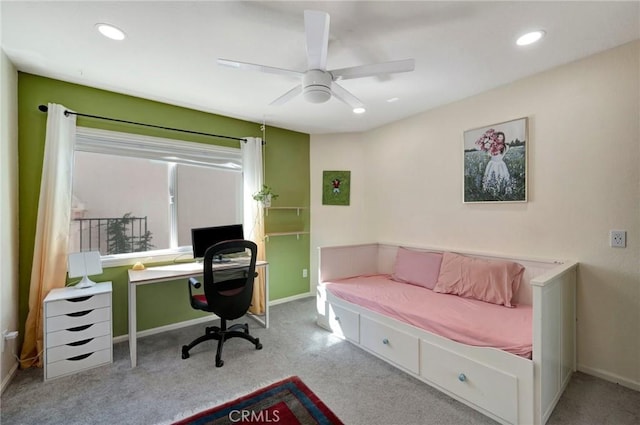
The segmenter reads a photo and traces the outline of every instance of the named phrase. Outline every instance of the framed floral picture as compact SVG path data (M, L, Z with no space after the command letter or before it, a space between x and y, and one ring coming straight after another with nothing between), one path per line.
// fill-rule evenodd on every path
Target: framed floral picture
M322 205L344 205L348 206L350 203L350 171L323 171L322 188Z
M465 203L488 202L527 202L527 162L528 132L528 120L527 117L470 130L464 132L464 178L463 199Z

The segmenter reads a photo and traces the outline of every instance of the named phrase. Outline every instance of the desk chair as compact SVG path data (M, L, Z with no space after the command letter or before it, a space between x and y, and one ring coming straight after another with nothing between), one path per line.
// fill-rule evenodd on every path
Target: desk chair
M254 280L257 275L255 271L257 247L254 242L246 240L232 240L218 243L208 248L205 252L203 266L204 294L194 294L191 287L200 288L201 284L196 278L189 278L188 283L190 304L195 309L206 311L216 314L220 319L220 326L206 327L204 335L196 339L189 344L182 347L182 359L189 359L189 350L203 341L212 340L218 340L216 356L216 367L222 367L224 363L221 358L224 342L231 338L237 337L245 339L254 344L257 350L263 349L259 339L249 335L248 324L234 324L227 328L227 320L237 319L246 314L251 303ZM213 259L230 252L237 252L241 250L250 251L250 260L247 267L235 268L225 270L213 271Z

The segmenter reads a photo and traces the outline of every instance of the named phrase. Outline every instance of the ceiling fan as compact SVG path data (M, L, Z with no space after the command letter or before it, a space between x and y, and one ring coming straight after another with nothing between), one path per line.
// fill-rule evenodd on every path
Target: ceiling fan
M313 103L324 103L334 96L354 109L364 107L363 103L356 97L337 83L335 81L387 74L414 71L414 59L409 59L330 70L326 69L329 35L329 26L330 18L328 13L320 11L305 10L304 14L308 67L307 71L298 71L223 59L216 60L219 65L246 70L251 70L274 74L294 76L301 79L301 83L269 104L276 106L282 105L302 93L306 100Z

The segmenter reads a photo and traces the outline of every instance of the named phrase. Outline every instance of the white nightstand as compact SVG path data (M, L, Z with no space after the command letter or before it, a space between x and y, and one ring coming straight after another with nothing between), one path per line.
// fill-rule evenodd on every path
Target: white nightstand
M102 365L112 363L113 359L112 328L112 282L101 282L90 288L78 289L72 287L52 289L44 301L44 377L45 381Z

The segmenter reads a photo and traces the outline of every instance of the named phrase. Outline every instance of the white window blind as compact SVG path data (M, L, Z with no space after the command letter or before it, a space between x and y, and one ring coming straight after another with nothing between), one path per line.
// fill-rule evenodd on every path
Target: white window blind
M82 127L77 127L75 149L79 151L108 154L150 159L187 165L199 165L241 172L242 168L242 158L240 149L154 137Z

